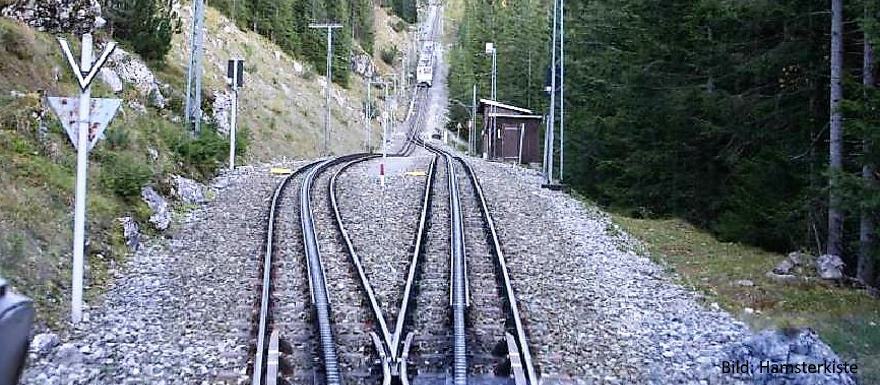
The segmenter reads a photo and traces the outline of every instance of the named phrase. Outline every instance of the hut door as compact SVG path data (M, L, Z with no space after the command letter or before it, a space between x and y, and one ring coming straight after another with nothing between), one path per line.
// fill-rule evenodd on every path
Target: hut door
M501 154L504 160L513 160L515 161L519 159L521 133L522 131L520 125L511 124L507 124L503 126L501 141L502 139Z

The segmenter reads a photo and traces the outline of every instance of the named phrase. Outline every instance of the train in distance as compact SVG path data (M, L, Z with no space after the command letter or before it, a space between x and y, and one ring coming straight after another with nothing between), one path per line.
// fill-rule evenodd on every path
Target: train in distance
M434 73L435 61L435 51L434 53L435 43L432 41L425 41L422 45L416 70L416 81L419 86L430 87L432 86Z

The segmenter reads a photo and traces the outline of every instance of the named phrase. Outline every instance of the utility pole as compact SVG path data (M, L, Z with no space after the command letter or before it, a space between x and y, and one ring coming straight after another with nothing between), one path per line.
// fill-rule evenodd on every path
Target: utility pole
M327 29L327 52L326 75L326 84L325 89L326 99L325 103L326 107L324 123L325 128L324 131L323 152L325 155L329 154L330 116L330 107L332 84L332 35L333 29L342 28L342 25L336 22L328 22L324 23L310 23L308 28L317 29Z
M477 140L476 135L476 103L477 87L476 82L473 86L472 100L471 113L471 121L469 129L469 155L473 156L476 151Z
M558 2L554 0L553 18L551 60L550 99L550 109L547 127L547 131L545 135L545 142L547 145L545 148L545 182L547 186L552 185L553 181L554 142L556 98L556 68L557 62L556 47L557 49Z
M497 104L497 49L493 43L486 43L486 54L492 54L491 95L492 102ZM489 143L486 145L489 152L489 158L494 157L495 153L495 137L497 134L497 119L494 115L498 112L494 103L491 108L490 118L492 123L488 137Z
M565 67L564 44L565 39L564 34L564 0L559 0L560 24L559 30L560 38L560 94L559 99L560 117L559 168L559 177L560 185L564 180L564 141L565 129L564 131L565 121L564 82L565 78Z
M202 116L201 105L201 92L202 60L204 49L204 0L193 0L193 18L190 45L190 60L187 72L187 87L185 103L184 121L188 128L193 129L196 134L200 133L200 125Z
M365 78L366 95L366 99L364 111L365 115L365 152L372 152L371 145L371 120L372 116L371 105L371 81L369 78Z

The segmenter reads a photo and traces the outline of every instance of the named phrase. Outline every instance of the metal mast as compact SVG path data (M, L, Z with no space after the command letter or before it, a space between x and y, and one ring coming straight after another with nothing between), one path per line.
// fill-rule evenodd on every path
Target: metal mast
M193 19L191 35L190 61L188 66L187 75L187 85L184 115L184 120L188 126L192 128L197 135L200 131L200 126L202 113L201 108L201 90L202 60L204 52L204 0L193 0Z
M332 87L332 35L333 29L342 28L342 25L336 22L329 22L325 23L310 23L308 28L319 29L327 29L327 52L326 75L325 91L326 97L325 105L326 107L324 123L325 129L324 129L323 152L325 155L329 154L330 116L331 118L330 107L330 103Z

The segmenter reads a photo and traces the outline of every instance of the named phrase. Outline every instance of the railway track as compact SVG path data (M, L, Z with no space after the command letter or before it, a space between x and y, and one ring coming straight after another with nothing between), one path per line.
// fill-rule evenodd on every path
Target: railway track
M252 385L275 384L280 377L285 383L344 384L429 384L508 383L518 385L539 384L507 269L506 262L481 186L467 161L419 138L427 115L428 89L417 89L414 114L408 120L407 139L392 157L412 156L416 152L430 157L409 259L395 262L406 271L405 282L392 288L381 287L389 301L380 302L368 275L369 267L360 256L339 207L338 179L353 166L379 158L373 154L353 154L315 162L296 171L280 182L271 199L255 330ZM298 189L287 188L298 183Z
M421 209L398 312L381 306L341 217L336 180L353 165L373 159L378 155L354 154L317 162L300 169L280 182L272 198L264 259L263 279L252 375L254 384L273 384L278 377L289 383L384 383L441 383L449 376L455 384L467 384L470 378L510 379L514 384L538 384L500 244L479 183L466 161L424 142L411 132L411 145L403 147L397 156L413 152L415 144L433 153L421 201ZM410 129L419 130L423 112L421 107ZM290 194L287 187L295 181L299 183L298 193ZM290 219L299 216L299 230Z

